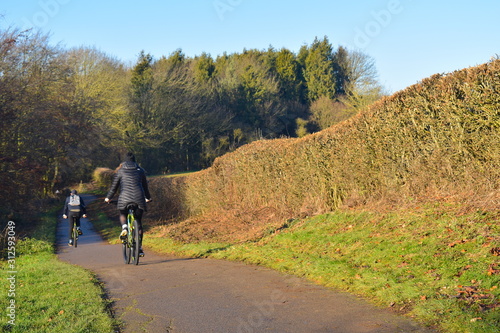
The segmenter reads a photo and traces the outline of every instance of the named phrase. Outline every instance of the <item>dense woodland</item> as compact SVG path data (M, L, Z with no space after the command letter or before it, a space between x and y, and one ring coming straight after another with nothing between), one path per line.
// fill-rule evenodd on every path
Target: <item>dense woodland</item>
M186 56L181 49L157 59L144 52L140 53L136 62L130 67L113 57L93 48L65 49L51 43L47 35L34 31L21 31L15 28L0 29L0 106L1 124L0 186L1 215L24 209L27 198L42 197L81 180L87 180L95 167L117 167L124 152L131 150L135 152L141 165L151 174L200 169L210 166L215 158L255 140L285 137L299 137L328 127L355 114L360 108L380 98L382 94L373 60L361 52L348 50L342 46L334 47L327 38L316 39L295 53L289 49L245 50L239 53L217 55L216 59L205 53L193 58Z

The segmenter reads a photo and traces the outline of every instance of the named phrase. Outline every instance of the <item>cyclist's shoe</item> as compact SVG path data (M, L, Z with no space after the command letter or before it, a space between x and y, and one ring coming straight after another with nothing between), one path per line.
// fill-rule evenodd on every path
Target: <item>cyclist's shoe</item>
M120 239L125 240L127 235L127 229L125 228L123 228L121 233L120 235Z
M143 250L141 248L139 251L139 257L144 257L145 255Z
M81 227L77 227L78 236L79 235L83 235L83 233L80 228Z
M69 246L73 246L73 241L71 238L68 243Z

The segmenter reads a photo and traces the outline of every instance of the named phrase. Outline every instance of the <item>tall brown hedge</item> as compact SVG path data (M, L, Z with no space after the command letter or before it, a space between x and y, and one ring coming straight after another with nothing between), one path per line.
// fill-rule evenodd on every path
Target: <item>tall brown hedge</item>
M311 214L334 210L341 204L357 205L376 201L404 203L413 200L433 200L437 197L451 195L464 198L498 198L500 174L500 59L483 65L458 71L445 75L436 75L376 103L349 120L317 133L298 139L281 139L254 142L217 159L210 168L186 177L180 194L184 216L220 216L235 211L245 212L271 208L277 219L296 216L302 213ZM158 182L158 193L172 191L169 184Z
M155 177L148 180L151 197L154 198L152 202L148 204L148 218L159 221L164 220L172 221L177 221L183 218L187 218L190 214L189 208L186 204L185 195L185 177L165 178L167 177Z
M95 169L92 176L93 181L98 188L98 189L103 190L108 190L111 186L115 171L107 168L100 167Z

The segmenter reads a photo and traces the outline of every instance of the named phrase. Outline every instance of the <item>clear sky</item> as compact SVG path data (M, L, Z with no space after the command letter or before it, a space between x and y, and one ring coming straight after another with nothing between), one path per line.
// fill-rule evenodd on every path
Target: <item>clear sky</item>
M374 58L380 80L388 92L395 92L436 73L444 73L484 63L500 52L500 1L495 0L335 0L104 0L2 0L0 4L0 27L36 28L50 34L52 43L68 48L79 46L92 46L129 64L133 64L141 50L158 58L181 48L189 58L205 52L215 57L223 53L241 52L244 48L264 50L271 46L277 49L284 47L296 53L303 44L311 45L315 37L327 37L334 47L341 45L349 49L361 51Z

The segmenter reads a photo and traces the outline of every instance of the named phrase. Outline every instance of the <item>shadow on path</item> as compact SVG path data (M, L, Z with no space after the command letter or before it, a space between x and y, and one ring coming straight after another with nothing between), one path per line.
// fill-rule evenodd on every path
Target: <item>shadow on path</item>
M434 332L418 325L408 318L395 315L384 309L379 309L352 295L323 288L296 277L285 275L266 268L239 263L207 259L194 259L160 255L147 251L138 266L124 264L120 245L111 245L103 241L87 219L82 219L83 236L79 239L78 248L67 246L68 220L60 220L57 233L58 255L61 260L84 267L94 272L105 285L109 296L114 303L114 309L117 317L124 322L124 332L176 332L180 333L267 332L293 333L334 332L344 333L357 332ZM84 196L85 203L94 197Z

